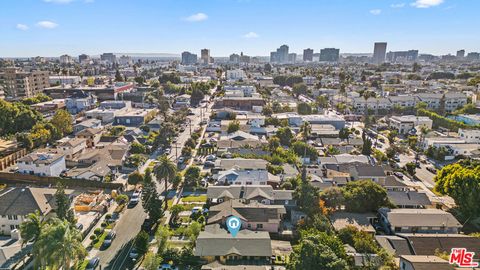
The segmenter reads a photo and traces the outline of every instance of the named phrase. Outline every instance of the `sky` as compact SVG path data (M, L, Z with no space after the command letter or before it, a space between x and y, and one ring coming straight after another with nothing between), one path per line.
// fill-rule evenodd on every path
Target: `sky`
M179 54L183 51L190 51L199 55L202 48L210 48L212 56L227 56L233 52L256 56L265 56L283 44L289 45L291 52L302 53L304 48L312 48L316 52L325 47L339 47L341 53L373 53L373 42L380 41L388 42L387 51L417 49L422 53L443 54L454 53L461 48L469 51L480 51L480 22L478 15L480 0L0 0L0 57L57 56L68 54L75 56L82 53L97 55L104 52L125 53L170 53Z

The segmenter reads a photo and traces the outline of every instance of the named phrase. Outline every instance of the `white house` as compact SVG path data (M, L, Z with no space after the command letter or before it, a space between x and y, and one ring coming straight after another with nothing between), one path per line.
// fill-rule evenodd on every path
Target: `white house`
M42 176L60 176L61 173L66 170L65 156L66 155L52 152L35 152L25 156L18 160L18 168L20 173L27 174L37 175Z
M480 143L480 130L473 130L459 129L458 133L460 138L466 142L467 143Z
M389 123L390 127L396 130L401 134L405 134L407 133L414 128L420 127L424 127L431 130L433 122L430 118L423 116L408 115L404 115L402 116L393 116L389 119Z
M234 70L227 70L226 75L227 80L231 80L235 81L248 79L247 78L245 71L240 69L236 69Z

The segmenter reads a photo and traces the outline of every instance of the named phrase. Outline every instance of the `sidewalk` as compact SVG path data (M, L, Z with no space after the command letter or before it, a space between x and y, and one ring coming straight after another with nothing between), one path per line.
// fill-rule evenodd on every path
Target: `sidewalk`
M85 247L88 247L91 242L90 237L94 232L96 228L101 228L101 225L102 223L105 219L106 214L113 214L114 211L118 205L113 199L112 202L108 210L103 214L95 225L86 236L83 240L82 243Z

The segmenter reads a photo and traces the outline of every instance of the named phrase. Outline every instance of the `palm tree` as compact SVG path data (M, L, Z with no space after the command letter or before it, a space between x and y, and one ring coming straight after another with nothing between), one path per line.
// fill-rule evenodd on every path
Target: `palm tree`
M157 181L161 182L161 180L165 180L165 210L167 209L168 205L167 200L168 182L172 182L171 181L176 175L177 168L175 164L169 159L167 155L163 155L159 158L159 162L155 168L155 175L157 179Z
M20 230L21 236L23 240L23 244L26 244L28 242L32 241L36 241L40 235L43 224L43 221L40 215L40 213L38 210L33 213L28 214L25 221L20 225Z
M35 268L42 269L70 269L71 265L77 263L82 260L87 256L87 252L85 248L82 244L82 234L67 221L56 218L53 218L42 224L40 234L33 245L33 249L32 252L34 259Z

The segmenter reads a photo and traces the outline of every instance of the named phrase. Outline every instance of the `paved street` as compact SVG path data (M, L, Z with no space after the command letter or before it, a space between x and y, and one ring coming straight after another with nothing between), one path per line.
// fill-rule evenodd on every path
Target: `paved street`
M105 250L101 250L96 254L100 259L102 269L120 269L119 266L123 264L123 260L129 256L116 256L119 255L127 254L130 243L140 231L141 226L146 216L141 204L140 202L136 207L127 210L123 213L114 229L117 233L116 237L109 248ZM121 254L116 254L122 251Z

